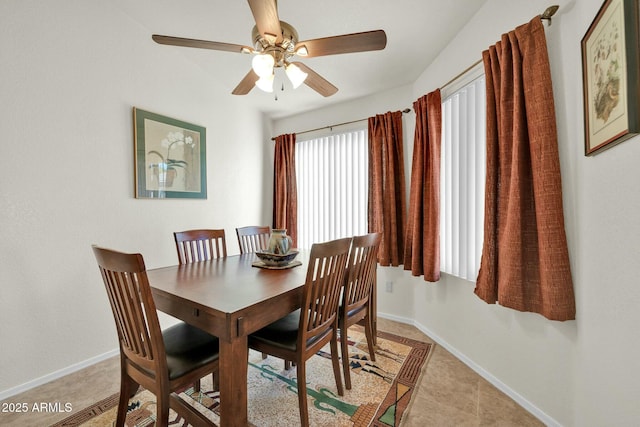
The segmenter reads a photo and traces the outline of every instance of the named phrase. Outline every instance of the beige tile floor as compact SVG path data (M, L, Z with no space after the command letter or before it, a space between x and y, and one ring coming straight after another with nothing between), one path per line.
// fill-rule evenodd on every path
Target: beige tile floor
M541 422L441 347L436 345L431 355L408 410L404 416L401 425L405 427L448 426L544 426ZM70 403L74 412L117 392L119 384L119 359L115 357L10 398L0 403L27 403L30 409L37 402L51 402ZM0 426L43 427L68 417L71 413L39 413L30 411L22 414L1 412L3 404L0 408ZM418 340L430 342L432 340L414 327L384 319L379 319L379 329ZM87 381L94 387L87 390Z

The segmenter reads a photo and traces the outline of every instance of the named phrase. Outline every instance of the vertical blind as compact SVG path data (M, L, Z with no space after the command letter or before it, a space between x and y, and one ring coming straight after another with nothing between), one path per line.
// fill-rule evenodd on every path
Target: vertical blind
M484 191L486 170L485 133L485 79L483 75L445 98L442 107L441 192L441 230L441 271L472 281L476 280L479 269L483 241L484 203Z
M361 129L297 142L296 147L296 178L298 187L298 247L302 249L310 248L312 244L339 238L367 233L368 164L367 143L367 129Z

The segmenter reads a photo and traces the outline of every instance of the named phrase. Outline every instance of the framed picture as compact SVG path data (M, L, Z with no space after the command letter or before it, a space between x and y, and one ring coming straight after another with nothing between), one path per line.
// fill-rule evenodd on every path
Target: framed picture
M207 199L206 185L206 129L200 126L139 109L133 107L133 114L134 123L135 191L135 198L180 198Z
M585 141L585 156L599 152L640 133L639 105L640 96L639 87L640 76L639 63L638 13L638 0L605 0L581 42L582 50Z

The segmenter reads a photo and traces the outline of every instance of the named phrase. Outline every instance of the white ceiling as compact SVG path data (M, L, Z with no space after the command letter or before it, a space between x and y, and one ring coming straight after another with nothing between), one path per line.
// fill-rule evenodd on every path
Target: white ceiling
M243 102L256 107L273 118L283 117L349 100L414 82L438 54L487 0L333 0L312 1L298 0L279 0L278 4L279 18L294 26L302 40L380 29L387 33L387 45L385 50L300 59L307 65L340 89L335 95L325 98L305 85L293 91L282 69L276 69L276 89L272 95L255 88L247 95L242 96ZM150 30L148 48L159 50L172 49L211 74L212 84L217 84L231 96L231 92L250 69L252 56L226 52L160 45L151 40L151 33L252 46L251 31L255 23L248 4L245 0L155 0L151 8L141 2L121 1L119 6L128 14ZM279 90L284 83L284 91Z

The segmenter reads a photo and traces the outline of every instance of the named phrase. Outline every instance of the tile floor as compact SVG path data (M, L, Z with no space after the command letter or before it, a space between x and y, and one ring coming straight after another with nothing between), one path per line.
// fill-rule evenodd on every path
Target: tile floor
M413 400L403 418L401 426L406 427L445 426L538 426L544 425L515 402L481 377L440 346L436 345L426 366L426 370L419 382ZM67 412L40 413L29 411L25 414L1 412L6 403L27 403L30 410L36 402L59 402L64 410L64 403L70 403L74 412L78 411L92 403L116 393L119 386L119 359L115 357L0 402L0 426L40 427L47 426L69 416ZM384 319L379 319L379 329L418 340L431 341L427 336L412 326ZM84 385L87 377L91 377L91 383L100 386L88 391Z

